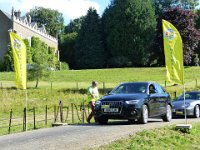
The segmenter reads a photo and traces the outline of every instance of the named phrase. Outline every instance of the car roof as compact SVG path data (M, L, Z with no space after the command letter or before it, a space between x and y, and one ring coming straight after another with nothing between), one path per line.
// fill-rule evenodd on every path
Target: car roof
M200 91L188 91L190 92L185 92L188 93L200 93Z
M121 82L124 83L155 83L157 82L149 81L147 82Z
M120 84L130 84L134 83L141 84L149 84L147 85L152 84L158 84L156 82L150 81L148 82L123 82Z

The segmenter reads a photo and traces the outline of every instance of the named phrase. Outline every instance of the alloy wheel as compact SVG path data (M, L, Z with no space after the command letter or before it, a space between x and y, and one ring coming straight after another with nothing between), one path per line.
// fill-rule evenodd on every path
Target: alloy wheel
M143 108L143 117L144 123L147 123L148 121L148 109L146 105L144 105Z
M195 108L195 118L199 118L200 114L200 110L198 105L196 105Z
M166 113L167 117L167 119L169 122L172 118L172 110L170 105L168 105L167 108L167 115Z

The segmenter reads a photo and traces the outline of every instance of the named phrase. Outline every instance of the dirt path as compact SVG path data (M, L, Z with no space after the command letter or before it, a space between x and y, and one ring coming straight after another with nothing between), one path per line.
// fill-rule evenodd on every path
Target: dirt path
M163 122L159 119L151 119L148 124L143 125L139 124L135 124L131 125L126 121L119 121L112 123L107 124L109 125L94 125L96 124L85 125L65 126L46 129L42 129L28 132L21 133L2 136L0 138L0 149L3 150L48 150L72 150L88 148L95 147L102 145L107 144L118 139L132 135L136 133L144 130L148 130L165 126L168 126L173 124L184 123L184 119L174 119L169 123ZM200 119L188 119L188 123L200 122Z

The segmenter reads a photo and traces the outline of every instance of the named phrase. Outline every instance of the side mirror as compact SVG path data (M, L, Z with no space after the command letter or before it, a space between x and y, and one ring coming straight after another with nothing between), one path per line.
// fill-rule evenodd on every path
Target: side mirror
M107 94L109 95L111 91L108 91Z

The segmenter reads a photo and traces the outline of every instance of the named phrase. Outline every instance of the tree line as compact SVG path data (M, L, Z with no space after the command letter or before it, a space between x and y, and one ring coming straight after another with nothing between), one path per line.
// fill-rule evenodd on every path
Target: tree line
M183 41L184 63L186 65L199 65L199 61L200 47L199 43L200 37L200 10L195 9L198 5L198 0L187 0L182 1L178 0L132 0L112 0L110 5L105 10L101 17L99 16L94 8L89 9L86 15L71 21L64 29L64 31L59 36L59 48L61 51L61 60L67 62L72 69L88 69L99 68L122 67L134 67L157 66L164 66L165 64L163 44L162 25L162 19L168 20L170 22L179 30Z
M68 25L64 26L64 19L62 14L56 10L40 7L35 7L26 14L31 16L32 20L38 22L39 26L45 25L47 32L51 35L58 38L59 42L60 57L60 61L68 63L71 69L90 69L101 68L124 67L135 67L158 66L164 66L165 64L163 44L162 25L162 18L172 23L179 31L182 37L183 42L184 64L188 66L191 65L199 65L200 46L199 42L200 38L200 11L197 6L199 7L198 0L111 0L110 5L106 8L101 17L94 8L89 8L86 15L70 21Z

